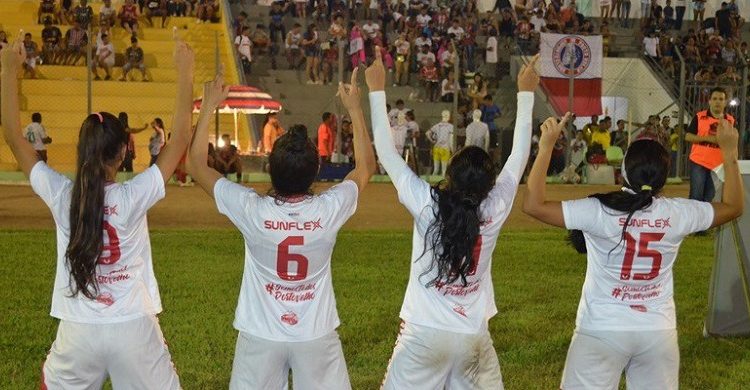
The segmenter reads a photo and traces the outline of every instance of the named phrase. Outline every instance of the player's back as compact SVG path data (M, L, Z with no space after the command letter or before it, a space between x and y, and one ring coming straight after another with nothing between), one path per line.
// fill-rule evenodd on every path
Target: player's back
M161 303L157 284L153 270L150 243L146 216L147 210L165 195L164 182L157 165L153 166L130 181L121 184L112 182L105 185L104 218L102 226L103 248L97 263L96 274L98 292L95 301L81 295L71 296L71 280L65 255L70 237L70 210L72 193L74 184L71 180L49 168L44 162L35 164L30 176L31 186L50 208L57 227L57 270L52 302L51 316L65 320L88 323L110 323L126 321L146 315L160 313Z
M675 311L673 299L672 270L680 246L684 238L692 233L708 229L713 221L713 209L710 203L685 199L656 197L649 207L635 212L628 221L627 214L604 207L599 200L592 198L563 202L563 212L567 228L582 230L586 241L587 257L587 272L578 313L577 326L584 329L601 330L640 330L671 329L675 328ZM624 236L622 228L627 225Z
M239 330L261 338L277 341L303 341L315 339L329 333L339 325L331 279L330 262L338 231L356 209L358 190L354 182L347 180L316 196L303 196L282 201L270 196L261 196L251 189L234 184L226 180L220 180L215 187L214 194L220 212L228 216L241 231L245 239L245 270L234 325Z

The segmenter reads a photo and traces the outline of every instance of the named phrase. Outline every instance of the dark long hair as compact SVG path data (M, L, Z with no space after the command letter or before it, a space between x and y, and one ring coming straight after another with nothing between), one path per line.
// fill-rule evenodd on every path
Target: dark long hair
M124 112L120 112L118 115L118 118L122 124L123 128L127 130L128 128L129 130L129 121L128 114Z
M650 139L643 139L632 143L628 149L624 161L624 170L623 175L627 177L623 189L619 191L593 194L589 196L598 199L603 206L627 216L623 225L620 241L612 250L617 249L624 239L627 228L635 212L649 207L653 202L654 197L660 193L665 185L670 166L670 156L666 149L658 142ZM586 253L585 241L581 230L572 230L569 234L569 241L579 253Z
M291 127L288 132L277 139L269 156L269 167L272 189L268 194L281 201L287 198L299 195L312 195L311 187L318 173L319 167L318 149L308 137L307 128L303 125L298 124Z
M96 276L96 265L103 248L103 234L104 202L107 167L117 164L118 158L122 158L121 152L128 141L128 135L124 130L122 122L110 113L90 114L81 125L77 150L77 172L72 193L70 209L70 234L68 246L65 254L71 277L71 285L72 297L80 293L90 299L95 299L98 291ZM103 120L98 119L100 114Z
M433 209L434 221L428 226L422 257L426 253L429 245L433 252L430 267L421 276L428 274L437 267L437 276L425 284L429 287L441 283L452 283L460 279L465 286L474 258L474 247L479 236L482 219L480 212L480 205L494 186L496 168L490 156L482 148L471 146L463 149L452 158L447 168L446 179L432 187L431 196L437 207Z

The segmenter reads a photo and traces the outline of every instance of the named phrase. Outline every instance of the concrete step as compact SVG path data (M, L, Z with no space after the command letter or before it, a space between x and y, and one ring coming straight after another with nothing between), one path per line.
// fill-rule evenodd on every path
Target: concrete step
M87 69L84 65L74 66L46 65L42 65L37 68L37 75L39 79L56 80L78 80L83 81L87 80ZM175 69L161 68L147 68L147 73L154 82L175 83L177 78L177 74ZM215 78L215 73L213 65L208 67L196 67L194 77L195 83L201 83ZM119 77L121 74L121 68L115 68L112 76ZM230 73L226 75L229 82L237 82L232 80L233 75ZM133 74L140 76L140 72L136 70Z

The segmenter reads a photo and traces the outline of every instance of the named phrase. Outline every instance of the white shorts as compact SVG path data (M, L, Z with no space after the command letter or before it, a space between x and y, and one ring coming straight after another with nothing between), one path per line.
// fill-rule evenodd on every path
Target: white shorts
M337 332L333 331L327 335L314 340L302 342L278 342L260 338L241 332L238 337L229 390L252 389L277 390L286 389L290 370L291 368L294 390L350 390L351 386L340 340Z
M410 324L403 323L381 388L386 390L421 389L429 390L440 389L487 389L500 390L504 389L498 358L489 333L486 329L477 334L463 334Z
M622 373L625 372L628 390L637 390L656 389L665 390L678 389L679 355L676 330L646 331L592 331L579 329L574 333L568 353L562 380L561 389L567 390L580 389L617 390Z
M33 69L34 68L36 68L37 63L39 59L39 57L32 57L30 58L26 58L24 59L24 63L29 67Z
M180 383L156 317L148 315L136 319L120 323L108 324L89 324L61 321L58 327L57 335L42 369L42 388L71 390L82 389L100 389L108 375L114 389L180 389Z

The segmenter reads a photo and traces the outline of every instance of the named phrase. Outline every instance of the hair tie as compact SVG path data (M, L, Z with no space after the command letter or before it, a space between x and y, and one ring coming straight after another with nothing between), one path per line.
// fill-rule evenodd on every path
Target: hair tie
M101 124L103 124L103 117L101 113L99 112L94 113L98 118Z
M621 189L621 191L628 193L632 195L633 195L637 194L630 188L623 186Z
M641 188L642 191L652 191L652 187L649 185L642 185Z

